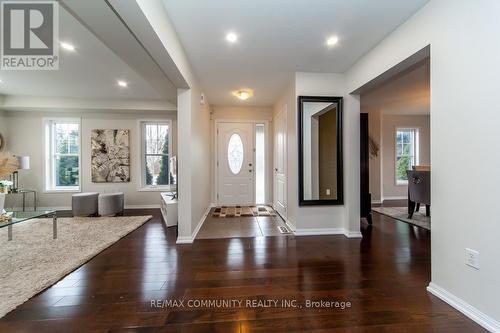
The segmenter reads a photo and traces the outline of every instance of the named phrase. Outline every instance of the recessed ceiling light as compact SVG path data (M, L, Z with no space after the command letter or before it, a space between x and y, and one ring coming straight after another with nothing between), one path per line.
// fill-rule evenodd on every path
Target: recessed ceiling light
M226 40L231 43L235 43L238 39L238 37L235 33L231 32L226 35Z
M246 90L240 90L232 92L233 96L234 96L244 101L248 99L253 96L253 91L248 89L244 89Z
M338 38L337 36L332 36L330 37L326 40L327 47L328 46L330 47L335 45L337 44L339 39Z
M118 80L117 83L120 87L124 87L124 88L128 86L128 83L127 82L122 80Z
M60 46L64 49L70 51L75 51L75 47L71 44L64 42L60 42Z

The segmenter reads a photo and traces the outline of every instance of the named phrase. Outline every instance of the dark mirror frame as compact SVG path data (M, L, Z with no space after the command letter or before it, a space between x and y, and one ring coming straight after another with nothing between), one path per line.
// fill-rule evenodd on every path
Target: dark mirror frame
M343 176L343 116L343 98L341 97L304 96L298 96L298 124L299 134L298 138L299 158L299 206L328 205L344 205ZM303 175L304 167L303 152L304 154L303 139L304 132L303 125L303 104L306 102L314 102L337 103L337 158L337 199L333 200L326 199L318 200L304 200L304 192Z

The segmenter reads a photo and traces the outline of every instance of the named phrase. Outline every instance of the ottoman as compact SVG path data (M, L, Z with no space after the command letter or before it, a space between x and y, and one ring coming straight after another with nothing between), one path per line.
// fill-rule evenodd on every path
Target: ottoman
M98 212L100 216L110 216L123 215L124 207L124 193L106 193L104 194L100 194L98 198Z
M78 193L72 195L72 208L73 216L93 216L97 215L98 211L98 198L99 194L94 192L89 193Z

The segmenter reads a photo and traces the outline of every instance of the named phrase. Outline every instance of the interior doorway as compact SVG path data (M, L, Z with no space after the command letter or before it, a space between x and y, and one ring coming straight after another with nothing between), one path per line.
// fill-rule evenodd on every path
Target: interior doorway
M429 230L431 226L430 179L431 175L430 142L430 65L429 48L425 48L395 67L360 90L361 104L360 153L361 216L370 221L371 212L388 216L397 220Z

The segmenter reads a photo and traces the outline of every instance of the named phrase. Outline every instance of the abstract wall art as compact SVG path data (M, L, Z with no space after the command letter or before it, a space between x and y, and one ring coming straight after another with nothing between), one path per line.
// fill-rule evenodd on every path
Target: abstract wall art
M130 182L130 152L129 129L93 129L91 135L91 166L92 182L97 183L107 183Z

